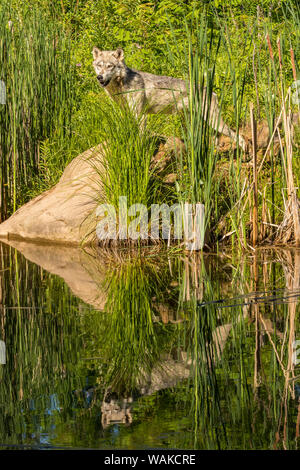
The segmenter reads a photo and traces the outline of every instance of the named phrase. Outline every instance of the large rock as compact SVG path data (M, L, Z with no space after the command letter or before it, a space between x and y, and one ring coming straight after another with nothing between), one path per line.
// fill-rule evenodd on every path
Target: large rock
M59 182L54 187L35 198L20 208L7 220L0 225L0 239L21 239L42 242L60 243L77 245L81 243L92 243L95 239L96 218L95 210L99 202L101 194L101 179L98 172L103 171L101 145L87 151L75 158L66 168Z

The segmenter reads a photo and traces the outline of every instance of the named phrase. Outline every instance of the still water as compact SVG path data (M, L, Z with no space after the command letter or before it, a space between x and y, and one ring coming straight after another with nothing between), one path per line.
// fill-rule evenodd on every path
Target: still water
M299 311L300 289L300 250L259 250L256 254L236 255L229 253L208 256L167 253L148 248L139 253L123 250L118 253L38 245L14 242L13 247L0 243L0 448L67 448L138 449L161 448L194 449L297 449L300 445L300 332Z

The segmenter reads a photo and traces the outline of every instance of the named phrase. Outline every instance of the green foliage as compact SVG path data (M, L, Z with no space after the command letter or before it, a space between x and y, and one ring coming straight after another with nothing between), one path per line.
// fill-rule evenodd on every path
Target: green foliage
M24 200L21 190L31 186L33 176L39 174L40 154L40 143L51 136L58 140L62 140L70 131L71 117L75 94L74 81L74 68L71 64L70 53L70 41L60 25L51 24L44 14L38 10L28 11L19 16L17 11L10 11L8 2L3 2L0 8L1 27L0 52L0 75L6 86L6 104L0 105L0 144L1 166L1 218L5 217L11 210L15 210L18 204Z
M224 121L234 130L249 120L249 103L255 103L257 119L265 118L272 134L275 117L280 111L279 69L277 39L281 40L284 84L285 89L294 82L289 49L294 50L298 75L298 59L300 55L299 6L296 0L284 0L277 2L266 0L221 2L217 1L153 0L54 0L33 0L30 5L26 1L7 0L2 6L2 47L0 55L8 82L8 105L0 109L1 129L2 198L1 207L3 219L28 199L57 182L64 168L76 155L104 140L107 128L105 115L109 115L111 103L97 85L92 65L91 49L95 44L101 49L111 50L120 46L124 48L127 65L137 69L187 79L191 71L187 57L191 54L193 67L198 63L200 73L192 79L210 83L222 103L221 112ZM185 197L193 186L193 196L206 201L210 224L219 234L218 221L224 219L220 233L237 231L241 223L241 233L238 238L245 247L250 206L245 207L240 218L240 200L245 182L241 158L230 151L226 157L230 162L225 172L219 170L220 155L214 152L214 138L209 128L189 140L187 129L189 118L187 114L182 121L172 115L160 119L159 134L176 135L184 139L189 150L187 160L180 163L180 194ZM272 155L262 170L261 193L266 188L266 195L272 216L269 222L279 223L282 218L283 202L281 195L286 186L282 157ZM204 30L206 35L207 49L200 53L198 39ZM192 162L197 153L201 152L201 164L196 172ZM275 59L272 63L266 37L268 33ZM8 29L8 20L21 19L14 22L14 34ZM299 160L299 151L294 147L295 171ZM200 125L195 113L194 125ZM10 47L10 60L5 54ZM5 8L6 4L10 6L10 15ZM32 48L26 38L31 36ZM219 192L220 187L225 188L224 194ZM20 69L24 78L19 80ZM230 178L224 181L224 174ZM196 143L199 150L193 149Z

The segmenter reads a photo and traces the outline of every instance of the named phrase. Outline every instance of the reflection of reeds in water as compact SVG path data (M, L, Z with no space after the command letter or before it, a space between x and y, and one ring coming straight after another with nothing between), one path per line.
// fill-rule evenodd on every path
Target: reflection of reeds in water
M294 401L296 397L295 390L295 386L300 377L300 374L296 378L295 371L296 366L294 357L295 353L295 341L298 339L296 335L297 327L296 320L297 302L295 301L287 304L287 313L284 325L284 330L282 335L281 350L280 355L273 341L272 346L276 355L277 360L281 367L285 379L284 390L282 394L282 399L280 405L280 412L274 447L275 449L282 441L282 448L287 449L289 445L288 432L288 409L290 396ZM283 266L286 282L286 288L288 292L292 292L299 291L300 285L300 254L298 250L294 252L282 250L277 250L277 255ZM298 411L295 434L296 438L299 438L300 408L300 398L298 395Z
M293 447L293 442L287 433L295 397L294 383L299 379L294 372L295 367L292 362L294 341L299 327L296 322L297 292L299 296L299 255L283 252L284 258L276 251L276 258L272 260L263 253L254 256L235 281L242 295L234 299L229 299L225 302L216 303L218 295L214 287L214 279L209 275L204 263L198 264L198 282L190 282L186 287L186 279L194 279L195 268L189 259L191 270L187 274L187 263L184 269L182 306L191 313L184 324L184 334L180 335L179 347L190 367L190 386L186 390L190 402L194 425L195 446L206 448L235 448L237 441L235 434L241 432L244 436L245 448L256 448L260 446L260 440L266 440L260 426L271 426L272 434L270 445L285 448ZM270 291L270 285L282 283L282 267L287 270L286 277L286 290ZM194 287L202 282L202 299L199 303L199 295ZM299 437L299 411L294 436Z
M107 297L104 311L82 308L70 301L70 294L64 291L58 280L48 280L46 272L36 269L30 270L12 250L8 252L0 270L5 270L9 265L14 274L17 265L19 286L1 271L3 306L14 305L16 309L1 308L0 323L1 337L7 344L9 370L16 384L15 389L10 378L0 383L0 395L6 393L11 403L9 413L13 413L13 399L22 397L21 404L25 406L29 397L45 395L52 390L50 382L61 392L66 409L63 419L67 420L70 398L63 394L70 393L71 383L59 380L66 370L65 361L74 361L74 371L93 370L98 384L100 401L96 396L88 411L83 407L84 392L77 391L82 398L81 417L87 420L99 410L104 390L112 397L116 391L122 398L136 390L131 408L132 426L136 425L140 400L149 400L149 414L158 412L152 401L158 402L166 388L180 410L184 410L190 431L186 431L189 447L204 448L295 448L299 437L298 391L299 369L292 362L292 342L300 336L297 299L293 294L299 292L299 257L296 252L277 251L270 253L258 250L252 258L238 259L199 256L173 257L147 249L143 255L126 252L99 264L99 286L105 286ZM78 341L84 344L80 358L72 357ZM37 309L39 295L46 309L44 313ZM18 424L20 409L15 408L14 423ZM19 353L12 359L11 350ZM35 309L21 308L32 305ZM93 270L96 277L96 265Z
M77 353L80 343L80 336L78 332L78 300L70 297L67 287L60 279L51 277L38 266L29 263L15 250L0 244L0 310L0 339L6 343L6 365L0 365L0 401L1 409L0 432L0 442L8 444L33 443L38 441L43 429L54 418L49 414L61 411L70 406L71 397L70 392L75 385L73 373L78 360ZM39 413L44 414L46 409L51 411L41 424L37 419ZM52 408L55 401L58 408Z
M146 380L154 366L158 361L169 338L168 331L154 322L153 315L157 314L154 306L155 294L164 281L162 274L157 270L158 266L149 259L137 256L122 262L117 268L112 270L106 279L106 286L108 294L105 308L105 312L109 315L108 322L107 350L108 354L107 359L109 363L107 381L114 390L119 388L127 391L131 391Z

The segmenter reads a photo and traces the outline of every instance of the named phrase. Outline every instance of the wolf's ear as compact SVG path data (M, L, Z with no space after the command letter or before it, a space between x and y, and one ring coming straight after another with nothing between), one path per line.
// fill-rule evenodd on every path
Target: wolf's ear
M118 48L117 50L113 52L113 56L118 60L120 61L124 60L124 52L122 48Z
M92 53L93 55L94 60L96 60L99 56L101 52L97 47L93 47Z

